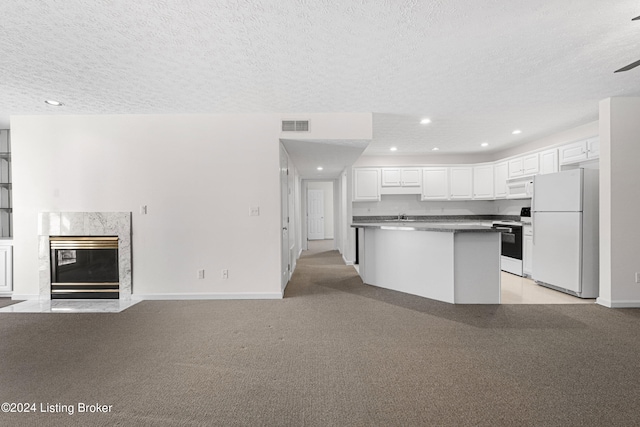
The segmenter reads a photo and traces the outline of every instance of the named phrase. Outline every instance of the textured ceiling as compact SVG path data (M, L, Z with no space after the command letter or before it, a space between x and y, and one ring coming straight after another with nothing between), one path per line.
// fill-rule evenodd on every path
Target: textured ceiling
M443 152L478 152L480 142L489 142L492 150L519 144L598 119L598 101L609 96L640 96L640 68L615 75L613 71L640 58L640 22L630 20L640 14L640 3L635 0L485 0L481 1L455 0L252 0L147 0L138 2L125 0L3 0L0 4L0 126L10 114L229 113L374 112L374 138L364 154L388 154L389 145L398 146L398 154L429 153L435 145ZM50 98L65 102L64 108L47 107L42 100ZM419 125L418 120L426 115L433 120L429 126ZM524 131L516 137L510 132L517 127Z

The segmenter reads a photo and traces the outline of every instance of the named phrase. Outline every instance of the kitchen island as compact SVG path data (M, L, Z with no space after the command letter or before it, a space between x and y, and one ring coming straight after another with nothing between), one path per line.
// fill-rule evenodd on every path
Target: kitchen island
M397 222L363 222L351 224L358 231L359 249L359 273L364 283L450 303L475 304L500 304L500 232L489 225L477 223L455 223L409 222L399 221Z

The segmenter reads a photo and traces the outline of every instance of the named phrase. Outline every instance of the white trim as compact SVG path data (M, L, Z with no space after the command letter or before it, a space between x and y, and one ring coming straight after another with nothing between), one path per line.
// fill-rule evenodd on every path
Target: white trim
M40 295L38 294L20 294L14 293L10 295L12 300L21 300L19 301L26 300L40 300Z
M177 293L155 294L132 294L131 299L134 300L228 300L251 299L283 299L283 292L266 292L264 293Z
M3 298L12 297L13 293L12 291L8 291L6 292L0 292L0 298Z
M354 261L351 261L347 260L347 258L343 255L342 254L342 258L345 263L345 265L354 265Z
M600 297L596 299L596 303L604 306L610 308L640 308L640 301L612 301L604 299Z

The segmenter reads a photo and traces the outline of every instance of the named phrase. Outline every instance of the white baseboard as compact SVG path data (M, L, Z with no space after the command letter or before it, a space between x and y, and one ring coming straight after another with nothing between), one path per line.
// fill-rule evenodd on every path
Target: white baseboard
M610 308L640 308L640 301L611 301L600 297L596 299L596 303L600 305Z
M342 257L344 262L345 262L346 265L354 265L354 261L347 260L344 255Z
M284 295L280 292L273 292L271 293L200 293L196 294L192 293L184 294L186 293L149 294L131 294L131 300L230 300L253 299L282 299Z

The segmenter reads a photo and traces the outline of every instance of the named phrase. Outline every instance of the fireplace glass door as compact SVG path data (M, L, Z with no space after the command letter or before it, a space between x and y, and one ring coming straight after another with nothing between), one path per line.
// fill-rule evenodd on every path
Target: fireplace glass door
M119 299L118 238L113 236L107 236L91 237L84 236L80 237L50 237L51 261L51 299Z

